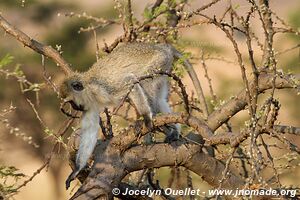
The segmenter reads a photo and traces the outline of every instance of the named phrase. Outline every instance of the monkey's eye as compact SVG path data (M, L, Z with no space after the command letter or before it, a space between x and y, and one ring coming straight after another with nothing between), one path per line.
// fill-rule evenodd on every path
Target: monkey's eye
M76 91L82 91L84 88L81 82L78 81L74 81L76 82L71 83L72 88Z

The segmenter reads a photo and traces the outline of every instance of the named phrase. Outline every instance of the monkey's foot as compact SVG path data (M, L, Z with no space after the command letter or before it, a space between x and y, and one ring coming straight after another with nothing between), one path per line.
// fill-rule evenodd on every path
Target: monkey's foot
M171 143L177 141L181 140L180 139L180 137L176 135L170 135L166 137L164 141L166 143Z
M66 185L66 189L67 191L70 186L71 182L75 179L79 172L78 170L74 170L68 177L65 183Z
M181 138L180 134L176 127L172 125L168 125L170 126L164 126L164 128L163 128L165 132L166 136L165 140L163 141L167 143L172 143L172 142L180 140Z

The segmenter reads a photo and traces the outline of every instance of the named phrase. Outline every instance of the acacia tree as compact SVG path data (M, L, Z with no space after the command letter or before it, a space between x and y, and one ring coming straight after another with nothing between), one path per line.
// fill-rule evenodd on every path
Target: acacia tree
M154 128L150 130L144 126L142 122L128 114L132 106L124 100L118 107L110 111L106 109L100 116L100 123L104 139L99 140L89 167L80 173L78 178L82 184L71 199L110 199L114 196L112 190L117 187L122 191L128 188L136 190L146 187L158 190L163 190L158 181L154 180L155 169L167 166L173 167L171 171L173 176L184 170L184 176L187 180L187 187L193 188L193 182L190 172L197 174L213 188L226 188L230 189L243 188L261 189L271 187L279 190L286 189L286 185L281 184L281 174L284 169L276 161L273 148L283 152L284 156L289 157L286 167L296 167L300 151L297 145L289 139L289 135L299 136L300 128L291 126L287 124L282 125L277 122L280 108L280 101L273 96L279 89L289 89L299 93L299 75L284 74L277 64L277 55L299 48L298 44L282 52L277 52L274 48L274 35L282 33L291 33L299 36L299 31L292 28L273 12L268 0L246 0L248 12L240 14L230 0L219 17L205 14L206 9L213 10L216 5L225 1L215 0L197 9L188 8L188 1L168 1L158 0L152 5L145 8L143 20L137 20L132 10L131 0L124 2L115 0L116 8L119 13L118 19L105 19L84 14L69 13L65 16L82 18L92 21L90 26L81 28L81 31L91 31L96 36L98 30L102 27L116 24L123 27L124 33L111 44L105 44L101 50L96 40L97 51L96 55L98 60L104 53L110 53L120 43L141 42L170 43L183 51L183 46L180 42L180 29L187 29L191 26L197 26L206 25L215 27L223 32L234 50L240 70L244 88L223 104L217 105L218 97L214 92L206 61L208 57L202 52L200 58L209 86L212 103L207 101L202 89L201 84L197 77L190 77L195 84L196 97L188 95L181 80L182 76L180 65L183 60L176 61L174 73L159 75L169 76L173 80L171 94L178 102L172 105L175 111L182 111L155 116L153 120ZM5 18L0 15L0 25L3 30L25 45L43 56L53 60L66 75L73 71L67 61L64 60L60 52L31 38L8 22ZM154 137L153 143L146 145L141 140L146 134L162 132L161 127L171 123L179 123L185 126L182 133L182 139L171 143L162 143L158 137ZM65 124L65 128L54 136L61 137L71 128L73 123L77 123L77 117L80 113L66 111L63 106L62 110L69 118ZM242 127L237 131L233 129L232 117L244 110L248 111L248 116ZM75 147L70 149L70 166L74 168L76 148L72 139L69 145ZM236 34L242 34L247 47L247 53L242 53ZM258 21L262 26L263 40L253 29L253 24ZM120 194L116 196L121 199L152 199L145 196L125 196ZM55 85L44 72L46 82L57 92ZM51 160L50 156L38 171L46 167ZM158 75L153 74L146 77L140 77L139 81L151 78ZM129 124L122 126L118 119L125 119ZM132 181L129 177L137 171L141 171ZM163 192L162 199L174 199ZM273 170L272 174L265 174L263 170ZM78 134L73 133L73 140L77 140ZM185 52L184 57L191 59L190 55ZM29 180L23 183L18 189L27 184ZM260 96L267 91L271 91L266 95ZM61 140L54 144L55 149ZM251 73L247 74L246 69L250 69ZM253 46L259 46L255 52Z

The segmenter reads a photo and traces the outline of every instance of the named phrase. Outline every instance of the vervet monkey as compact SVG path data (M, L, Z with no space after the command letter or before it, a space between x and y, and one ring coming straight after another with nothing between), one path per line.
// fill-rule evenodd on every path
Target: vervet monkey
M135 84L128 97L133 104L139 114L144 118L146 125L151 124L152 117L159 113L170 113L171 111L168 102L168 78L162 75L156 76L152 79L147 79L136 83L139 78L145 75L154 73L159 71L170 72L172 68L173 59L181 58L182 56L175 48L167 44L130 43L118 46L115 50L105 57L100 59L87 71L83 73L79 73L75 72L69 75L63 82L60 88L60 95L66 102L70 102L74 109L83 111L81 126L81 136L79 148L76 158L76 169L71 173L66 182L67 189L70 183L85 166L88 160L92 154L97 141L99 127L99 112L103 111L105 107L112 107L117 106L128 92L134 82ZM165 132L167 140L172 140L179 137L179 127L176 125L170 125ZM189 74L196 77L195 71L188 61L184 59L184 65Z

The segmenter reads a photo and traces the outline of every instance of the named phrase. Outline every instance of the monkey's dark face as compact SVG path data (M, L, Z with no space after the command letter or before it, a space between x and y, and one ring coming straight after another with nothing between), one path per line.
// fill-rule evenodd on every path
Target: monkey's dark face
M84 111L85 109L84 95L85 91L85 82L84 82L79 74L76 74L69 77L64 80L60 87L60 95L64 100L66 102L70 103L74 110Z

